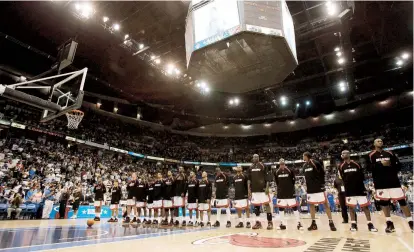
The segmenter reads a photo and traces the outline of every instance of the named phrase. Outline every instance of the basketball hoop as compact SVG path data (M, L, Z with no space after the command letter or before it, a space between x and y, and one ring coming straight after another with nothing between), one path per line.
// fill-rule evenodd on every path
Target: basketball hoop
M82 111L78 110L73 110L66 113L66 114L68 121L67 127L70 129L77 129L79 124L82 120L84 116L84 114Z

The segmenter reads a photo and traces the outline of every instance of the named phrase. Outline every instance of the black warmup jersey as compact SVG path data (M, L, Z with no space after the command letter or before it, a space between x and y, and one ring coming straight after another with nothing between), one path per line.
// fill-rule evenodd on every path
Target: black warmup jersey
M148 195L147 202L148 204L152 204L154 200L154 184L150 183L149 185L148 183L147 192L147 197Z
M154 187L153 192L153 200L155 201L164 199L163 198L164 182L162 180L158 180L154 182L153 187Z
M103 201L104 199L104 194L106 193L106 189L104 185L102 184L99 184L95 185L93 192L95 193L95 201Z
M380 151L374 151L369 154L369 160L370 164L369 169L372 173L373 180L375 189L379 189L400 188L401 186L400 181L398 178L398 173L401 167L398 158L390 151L385 151L378 152ZM391 166L384 166L380 161L389 161Z
M194 179L190 179L188 182L187 192L188 190L187 198L187 202L190 203L197 203L198 195L198 180Z
M349 163L345 162L342 163L339 168L339 172L342 178L344 184L345 190L345 195L349 197L356 196L365 196L364 176L363 172L359 164L351 160Z
M236 174L233 178L234 182L235 192L235 200L247 199L248 197L248 181L247 177L243 174Z
M187 184L185 175L181 174L180 174L176 177L175 182L175 195L173 196L180 196L184 197L186 193L187 189Z
M172 178L166 178L164 181L164 188L163 195L163 199L167 200L171 200L171 198L173 198L175 194L174 185L174 179Z
M132 198L136 197L136 193L138 184L138 181L136 180L132 180L128 182L127 186L127 190L128 194L127 199L134 199Z
M250 180L251 192L264 192L266 187L266 173L264 165L260 162L256 163L253 163L248 170L248 180Z
M228 180L225 174L223 173L219 173L215 178L216 195L216 199L228 199Z
M286 167L284 169L280 168L276 171L274 175L275 179L275 182L277 186L277 198L280 199L291 199L296 197L294 197L295 191L295 177L292 171Z
M111 190L111 204L119 204L120 199L121 201L122 192L121 194L121 189L118 185L118 187L113 187Z
M146 197L147 185L143 181L139 182L139 180L136 187L136 192L135 196L137 201L141 202L145 202L146 201Z
M198 203L207 203L207 200L210 200L212 195L212 188L211 183L207 180L200 180L198 186Z
M305 163L303 167L303 171L305 176L307 189L307 193L315 193L324 192L325 182L325 176L324 169L321 164L317 161L312 159L310 159L310 161Z

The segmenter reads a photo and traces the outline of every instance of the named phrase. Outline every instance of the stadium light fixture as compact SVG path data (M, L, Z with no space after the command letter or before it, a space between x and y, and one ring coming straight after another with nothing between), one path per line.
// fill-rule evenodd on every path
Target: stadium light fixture
M173 71L173 69L167 69L166 73L169 75L171 75Z
M159 58L155 60L155 62L156 64L160 64L161 62L161 60Z
M250 129L251 127L251 125L242 125L240 126L244 129Z
M87 19L91 17L93 14L94 10L91 4L89 3L83 3L81 4L76 4L75 7L80 13L81 16Z
M305 106L310 106L310 104L311 104L309 100L308 101L307 100L305 104L307 105Z
M180 74L180 70L178 69L176 69L174 70L176 75L179 75Z
M228 126L223 126L224 129L228 129Z
M399 58L396 62L397 67L398 66L402 66L404 62L400 59Z
M105 24L108 20L109 22L109 18L105 16L103 17L103 21Z
M336 52L340 51L340 48L339 47L335 47L334 51Z
M298 103L296 103L296 108L299 108L300 106L300 104Z
M285 96L281 96L280 99L281 105L284 106L287 104L287 97Z
M331 1L328 1L326 2L327 12L329 16L335 16L333 15L337 14L337 5Z
M336 54L337 57L340 57L342 54L341 50L340 52L339 50Z
M339 88L341 92L345 92L346 90L346 83L344 81L340 81L342 82L339 82Z
M267 123L263 125L265 126L263 127L271 127L271 124Z
M204 87L204 91L205 93L209 93L210 92L210 88L208 87Z
M289 122L289 124L294 125L295 124L295 120L294 122L293 120Z
M75 9L79 11L81 8L80 4L78 3L75 4Z
M229 105L233 105L234 104L234 100L232 99L229 100Z
M237 106L238 105L240 101L239 100L238 98L234 98L234 102Z
M129 38L129 34L126 34L124 37L125 40Z
M140 43L142 44L139 44L139 48L140 50L144 48L144 44Z
M348 112L352 113L355 113L355 109L352 109Z
M151 60L154 60L156 58L154 57L156 56L152 55L150 56Z
M20 76L20 82L25 82L27 79L25 76Z
M408 53L404 53L400 56L403 57L401 58L405 60L409 58L409 54Z
M325 118L328 120L330 120L334 118L335 114L332 113L332 114L325 115Z
M120 25L116 23L113 25L113 29L116 31L120 30Z
M342 57L338 59L338 63L342 65L343 64L345 63L345 59Z

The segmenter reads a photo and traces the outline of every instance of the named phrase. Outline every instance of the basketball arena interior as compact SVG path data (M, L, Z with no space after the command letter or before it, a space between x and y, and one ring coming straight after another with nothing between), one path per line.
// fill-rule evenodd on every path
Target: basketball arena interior
M413 251L413 1L291 1L203 0L181 1L0 1L0 252L47 251L217 251L236 252L265 251Z

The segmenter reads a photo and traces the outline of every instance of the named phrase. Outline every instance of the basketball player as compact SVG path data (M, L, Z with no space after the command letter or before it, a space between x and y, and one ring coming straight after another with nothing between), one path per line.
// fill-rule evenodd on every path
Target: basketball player
M136 223L136 217L133 215L137 213L136 206L136 194L138 183L137 177L136 173L132 173L131 178L132 179L128 182L127 189L128 194L127 197L127 215L125 219L124 218L124 223L129 223L133 224ZM133 209L134 214L131 214L131 213ZM132 220L131 222L131 218L132 216Z
M250 181L249 186L249 194L251 197L251 202L255 207L255 214L256 216L255 220L255 224L251 229L259 229L263 227L259 219L260 213L260 206L262 206L266 209L268 225L267 228L269 230L273 229L272 216L272 210L270 206L270 198L268 192L268 184L266 181L266 173L264 165L259 161L259 155L254 153L253 158L253 162L248 171L248 180Z
M197 226L197 222L198 218L199 218L199 214L197 210L198 189L198 181L194 172L190 172L190 177L187 183L187 208L189 211L189 219L188 226ZM193 210L195 210L196 216L196 220L194 223L193 220Z
M153 208L154 194L154 182L152 177L149 177L147 189L147 203L148 215L148 219L146 223L148 225L153 224L157 224L156 219L158 216L158 210L154 212ZM152 217L153 216L155 217Z
M159 213L160 210L162 210L163 202L163 200L164 182L162 178L162 175L159 171L156 175L156 179L153 186L153 205L152 205L154 212L154 219L153 224L158 224L162 216Z
M174 224L173 215L174 215L173 206L172 200L174 196L174 179L171 171L167 171L167 178L164 179L163 196L163 215L164 219L161 223L161 225L172 225ZM171 218L170 223L168 223L168 217L170 217Z
M185 174L184 167L179 166L179 169L178 173L175 179L175 195L173 199L173 206L175 211L174 213L175 217L181 219L174 222L174 226L179 226L179 224L182 220L182 226L186 226L186 222L184 217L179 217L179 209L181 208L183 216L185 216L186 212L185 211L185 196L187 189L187 179Z
M277 228L280 230L286 230L285 220L284 222L285 210L287 207L293 209L294 213L297 223L297 230L303 230L303 226L301 224L300 219L300 215L298 209L298 205L295 196L295 176L291 170L286 167L284 159L280 159L279 162L280 165L278 170L275 173L275 182L277 186L277 207L279 207L279 211L281 222L280 226Z
M198 187L198 208L200 219L200 223L198 224L202 227L204 227L204 219L203 221L204 212L207 211L208 217L208 219L207 226L211 226L210 220L211 216L211 206L210 201L212 192L212 188L211 184L208 180L208 176L206 172L204 170L202 174L202 178L199 182Z
M94 221L100 221L101 207L104 200L104 194L106 193L106 189L102 182L102 178L100 178L99 177L98 182L95 186L93 191L95 195L95 199L94 203L95 209L95 216Z
M369 169L372 173L376 196L380 200L379 204L380 204L386 218L386 222L387 226L385 231L388 233L396 232L390 214L390 200L398 201L412 231L413 229L413 220L409 208L407 204L405 195L401 187L400 181L398 177L398 173L400 170L400 164L398 158L390 151L383 150L383 141L380 139L375 139L374 144L375 150L369 154L369 160L370 164Z
M222 173L220 168L218 166L216 169L215 183L216 191L216 200L215 200L217 212L216 221L213 226L214 227L218 227L220 226L220 222L221 212L222 208L226 209L227 224L226 225L227 228L231 227L230 216L230 212L228 194L228 189L229 183L227 177L224 173Z
M370 212L368 206L371 204L367 198L367 194L365 193L364 176L361 166L357 163L350 159L350 154L348 150L343 150L341 156L344 161L339 167L338 171L340 176L343 180L346 198L346 203L349 208L351 219L351 226L350 231L354 232L358 230L355 215L356 217L355 209L358 203L364 212L367 219L368 225L368 230L371 232L376 232L378 231L374 226L371 221Z
M147 190L147 185L142 177L140 177L137 182L136 189L136 198L137 218L137 223L140 224L145 219L145 214L146 200L147 194L146 196ZM144 217L141 217L141 213L144 216Z
M122 194L121 192L121 188L119 187L118 180L116 180L115 179L114 184L111 190L111 203L110 207L111 211L111 218L107 221L110 222L118 222L117 215L118 217L119 209L119 203L121 199Z
M246 228L251 228L250 219L250 213L248 201L248 180L246 176L244 175L242 171L243 171L242 167L236 167L232 168L235 169L237 173L236 174L233 178L234 182L235 192L234 204L237 211L239 222L236 226L236 228L242 228L244 227L242 217L242 211L245 210L247 219L246 226Z
M324 204L327 215L329 220L329 224L331 231L336 231L336 228L333 222L332 218L332 214L326 198L325 189L325 174L324 169L321 164L317 161L311 158L311 153L305 152L303 155L303 159L305 162L303 169L305 177L307 189L307 201L310 206L310 212L312 220L312 225L307 229L310 231L317 230L317 227L315 219L315 205Z

